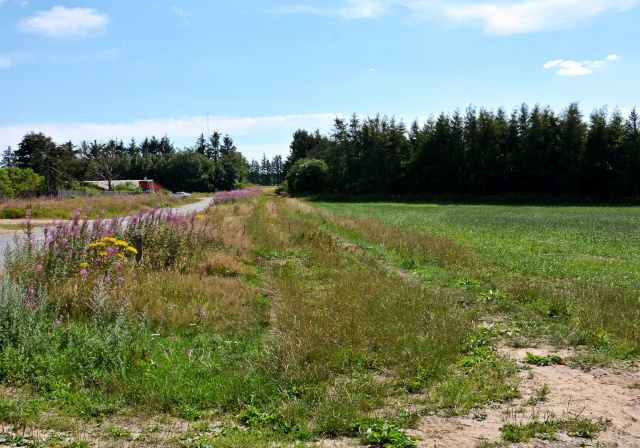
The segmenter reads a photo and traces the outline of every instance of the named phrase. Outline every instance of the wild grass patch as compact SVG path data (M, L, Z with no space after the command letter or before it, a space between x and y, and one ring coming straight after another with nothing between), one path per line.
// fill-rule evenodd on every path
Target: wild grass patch
M493 260L477 241L472 245L458 235L440 232L444 227L405 228L363 217L354 218L328 213L294 200L252 194L214 202L206 212L183 218L157 209L132 216L126 229L121 218L106 220L104 216L86 220L79 210L71 221L48 226L46 240L28 239L34 228L27 226L27 239L6 257L8 276L0 282L0 380L11 389L28 392L21 401L8 394L0 397L0 415L13 435L39 422L59 431L106 421L99 433L112 443L165 443L177 446L269 446L275 443L305 443L327 437L349 436L371 444L408 447L416 443L405 432L424 411L456 416L472 412L481 420L485 406L498 406L520 396L516 363L495 349L506 340L526 346L542 339L560 346L586 346L593 357L634 359L637 353L639 307L634 289L624 282L615 284L546 275L525 276L526 269L510 269L512 258ZM544 427L504 427L504 434L578 434L596 434L592 428L555 420ZM134 415L160 416L155 424L139 432L116 420ZM142 232L143 258L136 262L136 238L135 229ZM181 429L167 430L168 421L182 422ZM534 400L543 401L548 391L536 391ZM529 253L520 261L533 266ZM64 443L84 442L77 437ZM413 224L426 222L419 215Z

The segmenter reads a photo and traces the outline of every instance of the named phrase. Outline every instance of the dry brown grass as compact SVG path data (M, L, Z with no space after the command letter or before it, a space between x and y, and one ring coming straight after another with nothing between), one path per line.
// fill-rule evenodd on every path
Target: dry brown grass
M258 292L244 280L256 275L255 268L250 265L255 257L252 241L246 230L246 224L257 204L253 202L217 205L207 210L208 219L195 220L195 226L205 225L217 227L218 241L215 248L209 247L196 257L183 259L172 268L152 269L150 264L137 264L132 260L123 260L121 269L112 273L112 286L104 300L105 307L118 308L123 302L132 313L146 315L166 328L181 328L194 324L204 324L223 332L232 331L255 324L255 313L248 308ZM102 279L105 273L89 271L91 275L82 282L78 275L54 286L56 296L60 297L60 312L64 317L86 318L92 315L92 296L95 296L94 278ZM153 257L153 253L146 251L145 257ZM124 281L119 283L116 276L122 276ZM155 235L161 241L161 236Z
M194 324L205 324L220 331L225 332L249 326L254 322L248 306L256 293L238 278L222 278L209 275L189 274L178 276L168 276L164 273L149 273L139 285L131 304L132 311L147 314L155 320L162 323L165 328L181 328Z
M207 213L218 227L219 238L219 247L236 256L243 262L250 261L253 256L252 250L254 246L250 236L247 232L247 221L255 210L257 198L252 200L253 201L233 204L218 204L211 207L207 210Z
M131 306L133 311L145 312L168 328L179 327L203 323L224 332L235 330L250 326L255 322L255 312L251 311L250 304L257 294L256 290L245 282L243 278L255 276L255 270L246 263L253 261L255 255L253 243L246 230L247 222L257 205L255 201L231 204L219 204L209 208L205 213L210 217L209 225L216 225L218 229L218 240L217 249L205 252L203 260L192 260L190 266L183 275L169 275L165 272L156 272L144 274L134 294Z
M338 215L315 208L296 199L287 199L287 206L300 213L316 215L348 231L356 234L363 239L382 244L396 251L404 257L409 256L414 257L419 260L434 263L444 268L463 268L468 273L479 261L476 255L467 247L456 242L452 239L444 236L437 236L408 230L400 229L378 221Z
M260 211L262 215L257 233L262 244L289 258L282 263L272 263L269 288L274 294L271 325L277 363L284 376L302 381L314 381L326 379L337 372L347 372L354 368L372 369L381 372L391 370L402 376L409 374L428 356L430 360L425 362L437 368L438 363L447 364L446 360L467 334L466 323L462 315L451 307L452 299L446 291L428 292L409 279L401 277L390 271L369 254L355 254L345 250L333 236L319 231L313 221L295 218L269 200ZM293 202L287 201L284 206L288 207Z

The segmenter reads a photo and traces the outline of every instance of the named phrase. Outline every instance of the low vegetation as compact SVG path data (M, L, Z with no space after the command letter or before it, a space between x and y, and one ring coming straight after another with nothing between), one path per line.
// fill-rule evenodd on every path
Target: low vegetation
M178 447L304 445L326 438L348 437L369 445L399 448L417 446L409 431L423 414L482 416L484 406L499 406L521 396L517 371L525 366L497 351L499 344L522 346L542 344L583 349L582 359L528 355L524 362L535 365L638 359L640 302L630 280L609 281L588 275L602 259L590 256L571 278L543 268L546 252L511 252L500 258L495 252L517 240L511 233L498 234L498 224L470 222L475 233L464 228L464 219L435 206L308 204L251 189L215 195L208 210L182 218L161 208L145 209L126 218L105 219L103 212L89 218L86 207L75 211L71 219L46 226L43 239L29 220L21 243L5 255L5 272L0 280L0 442L37 446L174 446ZM579 437L595 437L607 424L585 420L553 420L503 426L503 444L562 432ZM578 244L568 236L579 223L569 217L563 222L553 209L540 209L566 230L550 226L548 243ZM608 232L610 255L630 269L635 261ZM632 209L615 214L622 235L625 231L623 215ZM527 211L520 219L510 210L513 225L531 218ZM534 399L545 400L550 388L538 390ZM483 229L494 237L488 240L476 229ZM136 238L138 230L142 239L142 254Z
M24 219L28 217L32 219L57 219L68 220L78 212L84 217L91 219L100 215L106 218L110 218L116 215L122 216L154 208L174 207L195 201L190 198L180 198L169 196L145 195L128 195L126 196L112 196L85 198L61 199L57 197L41 197L30 199L7 199L0 201L0 218L7 219Z

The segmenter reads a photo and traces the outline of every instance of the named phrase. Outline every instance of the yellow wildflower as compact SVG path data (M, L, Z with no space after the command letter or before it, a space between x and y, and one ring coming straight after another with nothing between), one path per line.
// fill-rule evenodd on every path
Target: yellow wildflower
M204 217L205 216L201 214L197 214L196 217L198 220L202 220Z
M126 248L126 251L132 253L132 254L136 254L139 252L133 247L130 246Z
M103 257L105 257L109 254L105 251L101 251L97 253L97 255Z
M84 268L88 267L90 265L86 262L83 262L79 264L79 267Z
M121 240L117 240L114 244L115 244L115 246L123 247L127 247L130 245L125 241Z
M90 249L91 248L102 247L106 247L106 245L105 243L101 241L102 242L97 242L89 244Z

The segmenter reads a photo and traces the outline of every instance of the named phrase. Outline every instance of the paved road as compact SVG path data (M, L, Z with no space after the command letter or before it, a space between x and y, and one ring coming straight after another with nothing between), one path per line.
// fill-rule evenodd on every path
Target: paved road
M0 234L0 269L4 268L4 255L7 248L15 248L15 239L16 235L20 236L23 231L17 231L15 232ZM185 215L205 209L209 206L212 198L208 197L198 200L200 201L171 209L176 213L181 215ZM35 230L35 239L44 238L44 232L40 229Z

